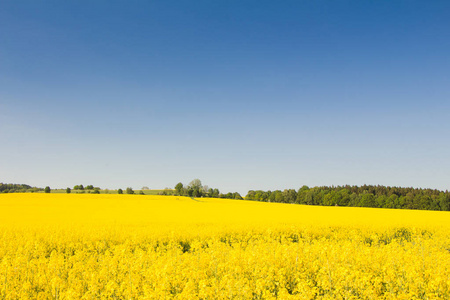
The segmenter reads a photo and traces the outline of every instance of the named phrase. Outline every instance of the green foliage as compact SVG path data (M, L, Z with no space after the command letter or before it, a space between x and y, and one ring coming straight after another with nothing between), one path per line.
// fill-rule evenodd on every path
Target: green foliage
M177 195L183 195L183 190L184 188L182 183L180 181L175 187L176 196Z
M195 198L196 197L222 198L243 200L242 196L238 192L232 193L232 192L225 194L220 193L219 189L215 188L209 188L207 185L203 186L200 179L193 179L186 187L180 182L175 186L174 191L176 195L191 197ZM169 193L161 193L161 195L167 194ZM171 190L165 189L169 192Z
M273 191L250 190L244 199L268 202L293 203L311 205L338 206L346 206L388 208L407 209L438 210L446 211L450 210L450 193L437 190L394 187L363 185L365 186L347 186L328 187L326 186L310 188L306 186L301 187L298 191L293 190Z
M193 180L189 183L188 188L196 189L200 189L202 188L202 184L200 179L195 179Z
M268 202L289 203L312 205L335 206L371 207L384 208L411 209L450 211L450 192L430 189L419 189L409 188L365 185L363 186L334 186L330 187L324 186L311 188L304 185L298 190L290 189L270 191L254 190L250 190L245 197L246 200L252 200ZM240 194L231 192L223 194L217 189L202 185L200 179L194 179L185 187L180 181L173 190L167 188L163 190L148 190L144 189L138 192L140 194L181 195L179 196L198 197L225 198L230 199L243 199ZM0 183L0 193L23 192L34 192L43 191L50 194L51 190L49 186L44 189L22 184L8 184ZM89 185L85 187L82 185L75 185L73 189L79 193L87 193L100 194L100 188ZM135 193L131 187L128 187L125 192L130 195ZM70 193L73 191L69 188L65 188L65 192ZM123 194L124 190L118 189L117 194ZM64 190L59 190L59 192L64 192ZM105 193L110 192L105 189Z
M75 190L84 190L84 186L82 185L76 185L72 188Z
M191 197L199 197L203 196L203 187L201 182L200 179L193 179L189 184L187 188L188 190L188 195Z
M238 193L236 192L234 193L233 194L233 199L239 200L243 200L242 196Z
M34 192L43 191L43 189L42 188L32 187L28 185L24 184L12 184L0 183L0 193L17 193Z

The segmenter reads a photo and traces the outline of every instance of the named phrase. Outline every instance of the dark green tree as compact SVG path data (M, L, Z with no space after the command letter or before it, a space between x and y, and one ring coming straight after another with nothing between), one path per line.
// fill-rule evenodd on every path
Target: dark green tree
M243 200L243 199L239 193L237 192L236 191L233 195L233 199L239 200Z
M66 189L66 193L69 194L71 193L71 190L68 186Z
M51 190L49 186L46 186L44 190L45 193L50 193L51 191Z
M450 196L443 193L440 193L439 197L438 199L440 208L442 211L446 211L450 210Z
M117 192L119 193L117 194L123 194L123 190L119 188Z
M131 187L127 187L126 192L128 194L134 194L134 192L132 188Z
M283 191L284 202L285 201L287 203L295 203L297 196L297 192L293 189L287 189Z
M175 191L177 195L183 195L183 185L180 181L175 187Z

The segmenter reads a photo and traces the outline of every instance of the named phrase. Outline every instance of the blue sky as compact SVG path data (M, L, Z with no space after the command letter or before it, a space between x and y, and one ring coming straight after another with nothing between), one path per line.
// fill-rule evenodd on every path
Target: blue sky
M0 182L25 183L38 186L65 187L77 184L92 184L106 188L172 187L179 181L186 183L195 178L224 192L238 191L244 194L250 189L283 189L303 186L376 184L450 189L450 135L450 3L446 1L6 1L0 2Z

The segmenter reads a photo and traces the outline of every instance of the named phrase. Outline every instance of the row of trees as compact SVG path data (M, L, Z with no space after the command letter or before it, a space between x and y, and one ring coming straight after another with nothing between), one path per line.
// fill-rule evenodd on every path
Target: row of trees
M94 187L93 185L89 185L85 187L82 186L84 185L77 185L72 189L78 191L78 193L85 193L87 190L87 193L100 194L100 188L98 187ZM127 187L125 192L127 193L125 194L135 194L134 190L131 187ZM124 192L120 187L117 191L118 194L123 194ZM66 193L70 193L73 191L69 188L70 187L66 188ZM109 190L104 190L104 192L109 193ZM144 194L141 190L140 194Z
M43 191L45 193L51 193L51 189L48 185L44 188L31 187L31 186L24 184L8 184L0 183L0 193L8 193L31 192L39 192ZM101 189L92 185L88 185L85 187L82 185L75 185L72 190L69 186L65 190L66 193L72 193L72 191L76 191L78 193L85 193L100 194ZM131 187L127 187L125 191L126 194L135 194L135 191ZM122 194L125 192L121 189L118 189L117 192L118 194ZM138 194L144 194L141 190ZM105 191L109 193L109 190L103 190Z
M236 199L241 200L243 199L240 194L236 192L232 193L223 194L216 188L209 188L206 184L204 187L199 179L193 179L186 187L180 181L175 187L174 195L193 197L200 197L219 198Z
M435 210L450 211L450 192L433 189L422 189L366 185L360 186L354 186L346 185L344 186L325 186L309 188L308 186L304 186L297 190L293 189L278 190L272 191L250 190L244 199L269 202L290 203L312 205L339 206L368 207L408 209ZM173 191L168 189L161 193L167 195L171 194L180 196L197 197L223 198L232 199L243 199L238 192L223 194L216 188L210 188L206 185L203 185L199 179L195 179L185 186L181 182L176 185ZM8 184L0 183L0 193L23 192L38 192L43 191L47 193L51 192L50 186L45 187L45 189L34 187L24 184ZM80 193L100 193L100 188L89 185L85 187L82 185L76 185L73 189ZM124 191L121 189L116 190L118 194L135 194L135 192L130 186ZM71 189L67 188L65 193L72 193ZM144 194L141 190L138 194Z
M127 193L125 194L135 194L135 192L131 187L127 187L125 192ZM118 191L117 189L118 194L123 194L123 190L119 188ZM143 194L142 192L139 194Z
M32 187L30 185L22 184L14 184L0 183L0 193L19 193L32 192L36 192L43 191L43 189L42 188Z
M73 190L92 190L96 189L100 190L100 188L99 187L95 187L92 185L87 185L85 188L82 184L80 185L75 185L73 188Z
M450 192L433 189L422 189L366 185L360 186L347 186L326 187L326 186L309 188L308 186L303 186L299 190L291 189L271 191L250 190L244 199L270 202L291 203L313 205L367 207L409 209L434 210L439 210L446 211L450 210Z

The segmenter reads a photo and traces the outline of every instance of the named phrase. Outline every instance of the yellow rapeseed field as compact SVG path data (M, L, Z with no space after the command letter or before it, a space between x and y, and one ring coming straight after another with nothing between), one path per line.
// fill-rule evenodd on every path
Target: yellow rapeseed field
M1 194L0 202L0 299L450 299L450 213L442 212L310 206L216 199L195 199L171 196L46 194Z

